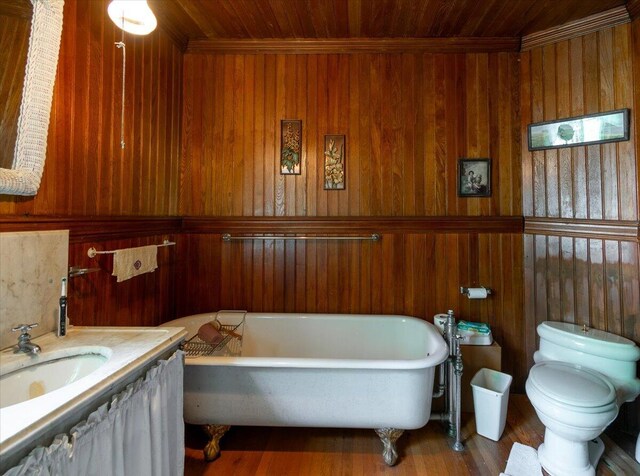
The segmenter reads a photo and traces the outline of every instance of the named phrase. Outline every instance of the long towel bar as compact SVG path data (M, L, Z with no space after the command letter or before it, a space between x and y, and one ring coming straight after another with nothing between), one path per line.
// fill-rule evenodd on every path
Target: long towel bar
M114 254L116 250L106 251L98 251L93 247L92 247L87 251L87 255L91 258L93 258L97 255L102 254ZM155 245L158 247L172 246L176 244L175 242L171 242L168 240L164 240L162 244Z
M230 234L222 234L222 240L226 242L232 241L253 240L327 240L350 241L358 240L365 241L377 241L381 240L381 235L376 233L366 236L304 236L306 235L298 236L271 235L255 236L233 236Z

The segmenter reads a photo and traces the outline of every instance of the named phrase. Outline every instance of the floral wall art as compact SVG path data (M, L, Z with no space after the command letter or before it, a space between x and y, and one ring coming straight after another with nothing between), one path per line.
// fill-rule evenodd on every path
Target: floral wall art
M325 135L324 156L324 190L345 190L345 135Z
M302 129L302 120L281 120L281 146L280 173L286 175L296 175L301 174Z

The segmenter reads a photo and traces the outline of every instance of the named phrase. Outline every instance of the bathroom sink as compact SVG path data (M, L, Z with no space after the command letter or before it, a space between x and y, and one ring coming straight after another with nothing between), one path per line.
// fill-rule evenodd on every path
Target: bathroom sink
M89 351L85 350L81 353L60 356L59 354L38 357L38 361L31 364L6 373L0 377L0 408L2 408L36 398L66 386L90 374L107 362L110 353L107 348L94 347Z

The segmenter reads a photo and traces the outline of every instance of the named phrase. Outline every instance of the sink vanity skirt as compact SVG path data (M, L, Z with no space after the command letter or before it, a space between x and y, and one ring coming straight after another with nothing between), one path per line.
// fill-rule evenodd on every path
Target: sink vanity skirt
M5 405L0 410L0 474L11 476L30 474L74 476L97 475L171 476L184 473L183 385L184 353L177 349L185 334L181 328L80 328L71 329L66 337L60 340L50 333L35 340L42 348L42 353L36 357L13 354L12 348L0 352L2 374L15 370L16 366L37 365L40 360L102 345L109 350L107 361L92 373L58 389L19 403Z
M16 476L26 474L43 474L73 476L84 476L89 474L152 476L170 476L184 474L184 429L182 417L182 406L183 356L181 351L176 351L169 359L161 361L147 372L146 376L128 385L125 390L113 396L109 402L103 404L84 421L74 426L68 433L57 435L50 446L36 448L15 467L6 472L4 476Z

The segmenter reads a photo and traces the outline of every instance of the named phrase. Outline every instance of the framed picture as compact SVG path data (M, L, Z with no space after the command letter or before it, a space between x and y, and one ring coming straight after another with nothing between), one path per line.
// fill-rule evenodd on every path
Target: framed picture
M530 151L595 144L618 141L629 140L629 108L619 110L531 124L528 127L528 147Z
M324 190L344 190L346 185L345 178L346 166L345 168L346 150L346 135L325 135L324 146Z
M487 197L491 196L491 159L485 158L480 159L458 159L457 187L458 196L463 197Z
M302 129L302 120L281 120L281 146L280 169L280 173L284 175L296 175L301 174Z

